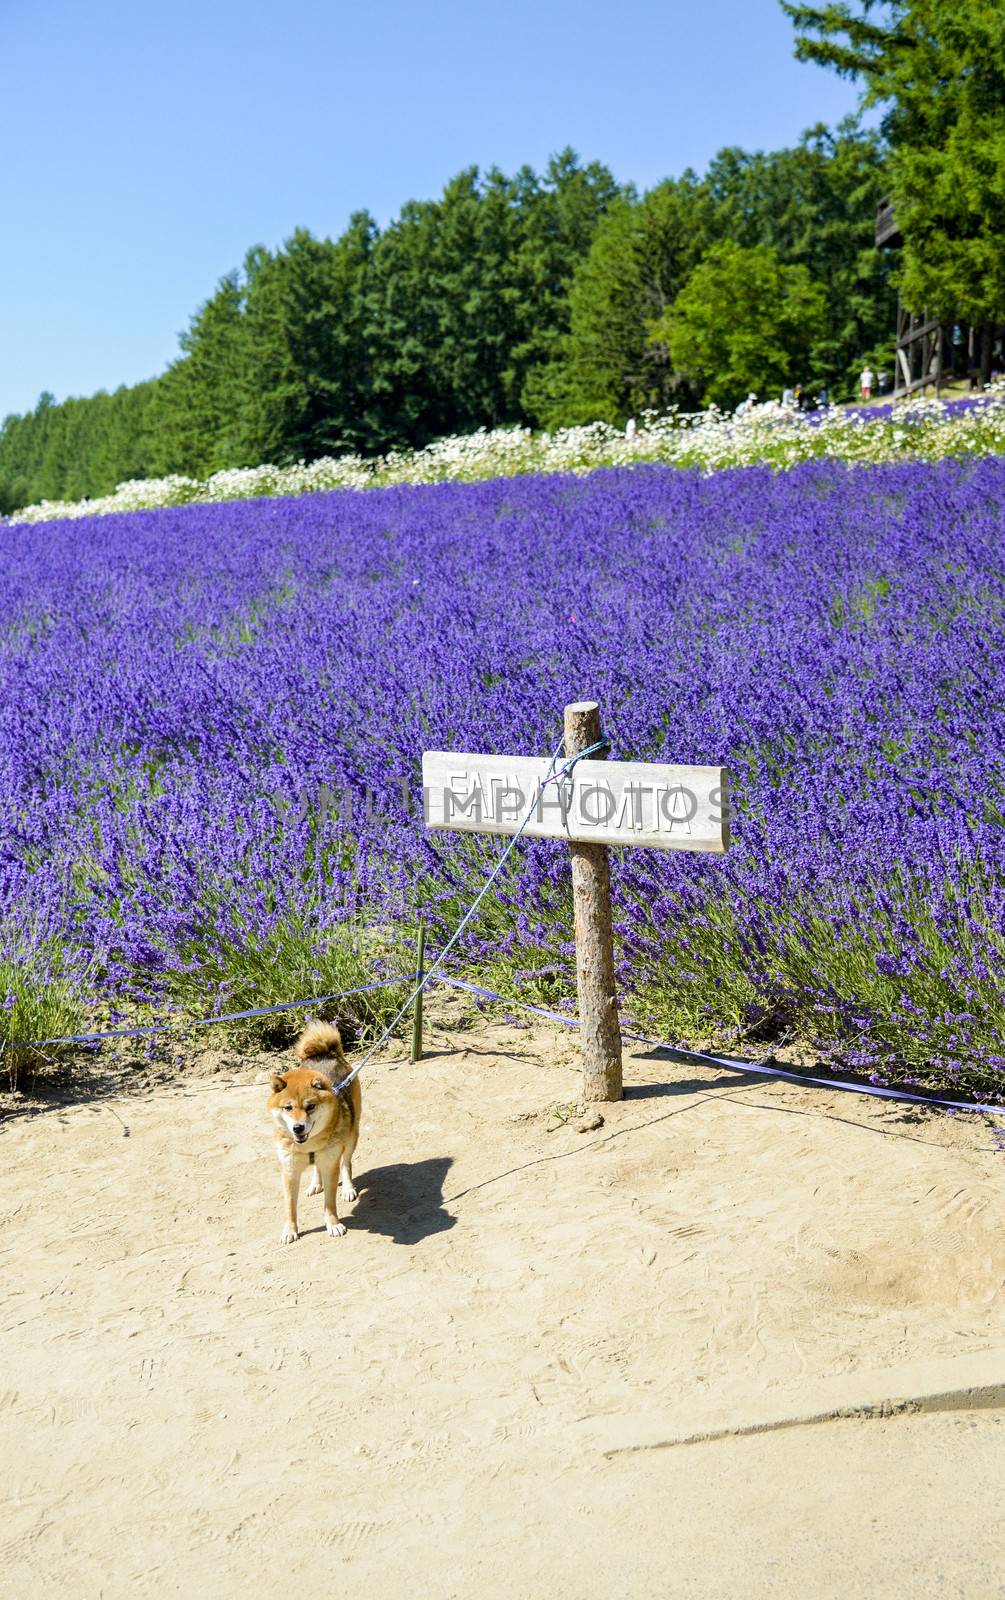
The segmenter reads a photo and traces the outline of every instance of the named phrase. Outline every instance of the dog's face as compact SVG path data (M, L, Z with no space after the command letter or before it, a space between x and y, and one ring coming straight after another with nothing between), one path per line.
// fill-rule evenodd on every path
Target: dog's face
M268 1107L279 1130L287 1135L297 1144L305 1144L313 1133L320 1131L330 1119L334 1102L331 1081L315 1069L301 1068L273 1077Z

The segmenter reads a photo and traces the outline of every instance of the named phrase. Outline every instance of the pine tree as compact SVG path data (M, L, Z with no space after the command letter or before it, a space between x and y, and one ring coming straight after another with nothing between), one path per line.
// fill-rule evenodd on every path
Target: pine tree
M1005 320L1005 11L997 0L892 0L880 7L871 0L817 6L782 2L797 29L797 56L826 65L865 84L865 103L885 107L883 128L891 146L891 193L904 244L900 283L902 298L909 308L945 318L955 315L979 325Z
M598 226L589 254L576 271L569 295L570 329L553 361L528 388L528 400L537 417L548 426L570 425L598 419L620 424L629 415L650 407L660 409L674 401L691 402L695 396L675 369L661 329L663 317L705 251L722 229L708 188L689 172L682 179L661 184L637 203L630 192L613 204Z
M214 294L199 308L179 341L184 354L169 367L161 380L159 440L156 448L157 469L162 472L181 472L201 477L221 468L245 464L241 454L238 414L240 383L244 363L243 292L238 272L230 272L221 279Z

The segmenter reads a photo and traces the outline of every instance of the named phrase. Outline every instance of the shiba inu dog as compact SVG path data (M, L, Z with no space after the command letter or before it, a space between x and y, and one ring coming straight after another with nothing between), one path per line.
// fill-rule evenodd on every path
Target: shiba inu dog
M338 1216L336 1189L346 1203L358 1198L352 1180L352 1159L358 1138L361 1109L361 1094L358 1078L338 1094L334 1088L348 1072L339 1029L330 1023L313 1022L299 1035L292 1052L301 1066L272 1078L268 1108L273 1119L286 1208L286 1223L279 1242L287 1245L298 1239L297 1209L300 1180L308 1165L314 1165L314 1181L307 1194L324 1193L326 1230L333 1238L347 1233ZM304 1063L328 1063L328 1071Z

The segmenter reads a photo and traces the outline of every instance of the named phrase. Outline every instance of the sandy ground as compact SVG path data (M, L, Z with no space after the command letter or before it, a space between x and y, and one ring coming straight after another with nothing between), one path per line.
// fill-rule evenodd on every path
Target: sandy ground
M5 1275L0 1381L4 1462L0 1589L4 1597L235 1596L325 1592L341 1582L365 1597L624 1596L1005 1596L1005 1295L1005 1163L982 1124L680 1064L654 1052L626 1058L627 1096L594 1131L576 1132L577 1058L571 1037L487 1024L470 1033L443 1032L423 1064L367 1070L355 1202L343 1240L322 1231L320 1199L301 1200L302 1239L283 1249L279 1192L262 1087L276 1057L192 1061L187 1078L140 1093L27 1110L0 1123L0 1249Z

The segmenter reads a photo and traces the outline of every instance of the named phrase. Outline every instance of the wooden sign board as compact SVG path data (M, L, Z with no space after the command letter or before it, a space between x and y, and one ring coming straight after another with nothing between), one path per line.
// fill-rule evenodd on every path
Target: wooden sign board
M573 896L584 1102L619 1100L622 1096L622 1059L615 976L610 895L609 846L638 846L722 854L729 846L729 779L723 767L611 761L601 758L610 743L602 737L599 704L580 700L564 707L564 760L553 764L539 757L495 756L434 751L423 754L424 811L427 827L565 840L569 847ZM492 883L508 854L506 850L488 881Z
M578 843L723 853L729 846L728 772L722 767L583 759L568 775L540 790L539 785L549 774L549 762L542 758L433 752L423 753L424 818L429 828L504 834L516 833L537 795L536 809L523 835Z

